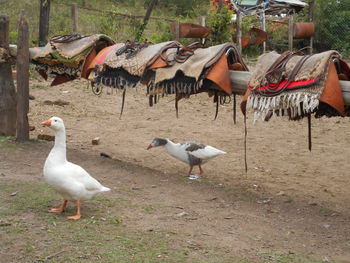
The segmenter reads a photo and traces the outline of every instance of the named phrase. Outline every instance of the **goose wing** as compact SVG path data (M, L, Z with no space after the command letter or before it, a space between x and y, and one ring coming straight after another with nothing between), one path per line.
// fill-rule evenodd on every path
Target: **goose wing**
M226 154L226 152L220 150L214 147L207 145L199 143L193 142L187 142L188 147L186 149L187 152L192 155L200 159L209 159L222 154Z
M80 166L70 162L68 162L64 165L63 169L64 169L65 176L70 178L84 185L85 189L89 191L101 190L103 187L96 179L91 176L90 175L85 169Z

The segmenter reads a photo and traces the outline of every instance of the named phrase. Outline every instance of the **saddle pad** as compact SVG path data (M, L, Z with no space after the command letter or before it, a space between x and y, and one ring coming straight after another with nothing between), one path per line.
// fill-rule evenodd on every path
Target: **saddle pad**
M333 89L333 95L339 97L341 94L336 72L333 61L334 58L340 58L340 54L333 50L309 56L295 55L289 58L283 67L276 66L276 70L271 70L271 66L281 56L275 52L266 53L260 57L250 80L249 80L247 93L242 102L242 107L243 113L245 113L245 102L247 102L246 107L254 109L254 121L260 118L268 120L274 112L283 116L287 115L292 119L298 119L303 117L318 110L320 100L325 88L329 89ZM338 114L343 115L343 111L344 105L341 97L335 99L336 104L330 106L337 110Z
M94 46L99 42L106 42L106 46L113 45L115 43L112 39L105 35L101 34L94 34L94 35L82 37L82 38L70 42L62 43L51 41L50 40L43 50L38 54L35 57L36 60L52 55L53 52L57 52L59 56L66 59L70 59L80 54L84 51Z
M164 42L148 46L144 48L139 51L134 55L129 57L127 53L123 52L120 56L115 53L108 53L104 62L102 66L107 66L111 68L117 69L118 68L122 68L130 74L136 76L141 77L145 71L146 67L150 66L164 51L170 48L176 49L181 45L175 41L167 41L169 42ZM103 68L100 70L103 71Z
M176 94L181 94L188 95L203 91L207 91L207 87L201 91L207 81L203 81L206 79L210 80L216 84L219 89L211 85L211 88L229 95L232 93L230 85L229 72L230 65L229 61L237 62L243 65L244 70L248 70L243 61L240 57L233 43L224 43L224 44L213 46L206 48L196 48L193 52L185 61L180 61L174 60L171 66L158 68L155 71L154 81L150 88L150 93L161 94L174 94L176 89Z

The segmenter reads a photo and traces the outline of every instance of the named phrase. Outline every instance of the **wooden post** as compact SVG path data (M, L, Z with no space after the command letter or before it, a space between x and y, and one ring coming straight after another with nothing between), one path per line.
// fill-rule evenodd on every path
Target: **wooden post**
M236 16L237 22L237 26L236 30L237 34L237 41L236 46L237 44L237 49L238 49L241 55L242 51L242 16L241 12L237 11L237 18Z
M265 33L266 31L266 21L265 8L262 12L262 16L261 20L262 18L261 24L262 22L262 29ZM264 41L263 44L263 53L267 52L266 51L266 41Z
M50 1L52 0L40 0L40 11L39 30L39 46L45 46L47 42L48 38L49 26L50 6Z
M5 61L5 62L0 63L0 135L12 136L16 136L16 115L17 114L16 107L16 94L12 76L11 66L9 62ZM0 48L9 49L9 21L8 16L0 15Z
M17 60L16 64L17 70L17 141L25 141L29 140L29 128L28 117L27 115L29 111L29 52L29 33L28 24L24 16L24 12L22 9L20 18L18 31L17 52Z
M223 6L223 0L219 0L219 5L218 6L220 10Z
M309 22L313 22L313 16L314 4L314 0L309 0L309 7L308 12ZM310 38L310 47L309 51L311 55L313 52L313 42L314 38L312 35Z
M293 16L291 15L289 16L288 33L288 47L289 51L292 51L293 49Z
M180 23L179 21L175 21L174 24L174 37L176 41L179 41L180 37Z
M200 21L200 25L202 26L206 26L206 17L205 16L201 16ZM205 38L202 38L201 41L201 43L203 46L205 42Z
M77 4L75 3L71 5L71 12L72 28L72 32L73 34L78 32L78 28L77 15Z

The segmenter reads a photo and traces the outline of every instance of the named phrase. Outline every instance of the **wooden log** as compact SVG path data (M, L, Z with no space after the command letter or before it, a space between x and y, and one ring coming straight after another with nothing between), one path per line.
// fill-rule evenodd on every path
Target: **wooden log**
M16 69L17 67L17 141L25 141L29 140L29 124L28 120L29 104L29 59L30 61L29 52L29 32L28 23L24 17L24 13L22 9L19 24L18 34L18 38L17 45L18 45L17 52Z
M52 0L40 0L40 10L39 29L39 46L45 46L47 42L48 38L49 26L50 6L50 1Z
M77 18L78 20L77 13L77 4L75 3L71 5L71 12L72 28L72 32L73 34L78 32L78 25Z
M244 95L246 91L248 84L248 82L252 74L252 72L242 71L230 71L230 74L231 86L234 93L240 95ZM340 87L341 87L345 105L350 105L350 81L340 81Z
M4 63L0 63L0 135L12 136L16 136L16 116L17 112L16 107L16 96L15 87L13 81L11 66L10 62L5 61ZM0 15L0 48L9 49L9 21L8 16Z

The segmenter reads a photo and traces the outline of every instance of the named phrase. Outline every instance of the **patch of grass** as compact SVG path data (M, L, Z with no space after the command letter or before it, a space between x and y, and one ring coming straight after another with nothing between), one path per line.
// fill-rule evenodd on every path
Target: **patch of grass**
M10 139L11 138L13 137L9 136L1 136L0 134L0 142L4 142Z
M29 87L32 89L47 89L47 86L39 84L33 84Z
M129 200L122 198L106 199L102 196L86 202L83 208L83 218L77 221L69 221L66 216L75 213L75 206L70 206L66 214L51 214L47 212L52 202L59 203L60 197L44 183L35 183L16 180L7 180L0 185L0 233L6 233L2 239L2 246L7 252L12 261L23 262L30 257L33 262L129 262L137 263L154 262L199 262L203 263L222 262L249 262L237 260L221 254L216 249L212 249L207 254L203 251L185 246L177 245L182 242L174 242L177 237L166 232L162 232L131 229L124 224L122 220L129 220L112 214L106 214L105 211L111 208L122 209L140 209L147 213L152 213L157 209L163 208L157 204L153 205L146 205L134 204Z
M325 261L318 259L314 258L311 256L301 254L293 252L294 251L284 252L280 252L264 251L259 253L262 257L262 262L266 262L287 263L294 263L292 262L299 263L321 263Z

